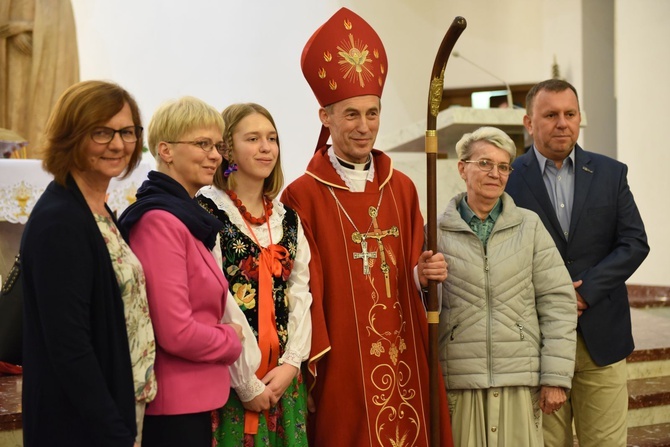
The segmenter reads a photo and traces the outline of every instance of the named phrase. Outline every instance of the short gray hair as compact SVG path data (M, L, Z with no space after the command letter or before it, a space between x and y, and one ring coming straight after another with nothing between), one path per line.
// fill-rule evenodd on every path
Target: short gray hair
M456 143L456 151L459 160L468 160L472 155L474 143L481 141L490 143L497 147L506 151L510 154L510 162L513 161L516 155L516 146L512 139L503 131L497 128L485 126L477 129L473 132L464 134L462 138Z

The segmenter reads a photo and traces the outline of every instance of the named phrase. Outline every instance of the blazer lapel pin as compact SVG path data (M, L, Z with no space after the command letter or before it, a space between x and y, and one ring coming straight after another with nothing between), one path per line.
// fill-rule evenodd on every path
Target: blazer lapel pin
M594 171L585 166L582 166L582 169L587 172L592 174Z

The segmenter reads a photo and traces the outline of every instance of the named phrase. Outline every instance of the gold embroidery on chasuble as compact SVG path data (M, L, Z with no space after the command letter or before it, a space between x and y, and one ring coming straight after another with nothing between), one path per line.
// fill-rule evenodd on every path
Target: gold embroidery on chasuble
M400 242L398 226L385 224L378 214L385 212L382 203L382 189L377 207L369 206L367 214L371 220L367 232L361 232L332 191L338 207L354 228L351 239L354 244L349 258L358 261L351 264L350 275L354 283L356 316L359 336L359 344L365 384L365 395L371 427L380 446L415 446L424 430L418 383L418 373L415 368L413 348L416 344L412 323L408 321L403 304L399 299L400 294L398 276L403 267L398 268L396 255L393 250ZM365 282L369 287L356 286L355 282Z

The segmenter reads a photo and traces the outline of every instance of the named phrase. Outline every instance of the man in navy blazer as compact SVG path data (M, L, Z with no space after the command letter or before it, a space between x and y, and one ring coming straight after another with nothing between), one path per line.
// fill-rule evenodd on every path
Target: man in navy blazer
M579 134L581 118L577 93L572 85L562 80L552 79L536 84L526 96L527 114L524 118L524 125L533 139L533 146L513 163L514 172L510 175L506 190L519 206L536 211L553 238L571 276L576 290L578 313L578 337L575 372L568 401L561 409L543 419L545 446L571 447L573 443L572 424L573 417L580 446L627 446L626 418L628 402L626 364L625 359L634 349L626 281L642 263L649 251L644 225L627 182L627 166L606 156L585 151L576 144Z

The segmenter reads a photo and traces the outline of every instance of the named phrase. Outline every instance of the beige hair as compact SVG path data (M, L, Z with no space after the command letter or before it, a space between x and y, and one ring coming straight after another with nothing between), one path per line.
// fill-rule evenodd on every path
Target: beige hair
M162 104L155 112L148 126L148 141L149 149L156 160L160 162L161 158L157 156L159 142L179 141L186 133L194 129L214 127L218 128L223 136L225 129L224 120L215 108L195 97L186 96L179 99L168 101Z
M484 141L492 144L497 147L506 151L510 154L510 162L512 162L516 155L516 147L512 139L504 132L498 128L485 126L479 128L473 132L464 134L462 138L456 143L456 150L459 160L468 160L472 155L474 148L474 144L480 141Z

